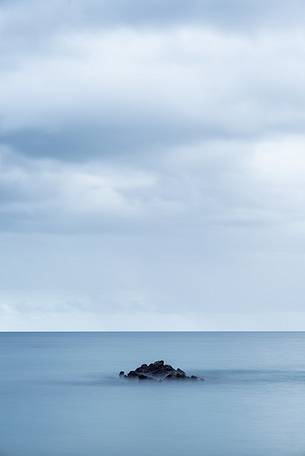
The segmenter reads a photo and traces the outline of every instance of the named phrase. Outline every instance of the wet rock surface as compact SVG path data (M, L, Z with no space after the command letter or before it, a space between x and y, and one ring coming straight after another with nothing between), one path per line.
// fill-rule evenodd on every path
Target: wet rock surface
M160 381L173 381L194 380L192 381L200 380L204 380L201 378L193 375L189 376L182 370L180 368L174 369L171 365L165 364L163 360L159 360L149 364L143 364L139 367L134 370L130 371L127 375L122 370L119 375L119 376L123 378L130 379L147 380Z

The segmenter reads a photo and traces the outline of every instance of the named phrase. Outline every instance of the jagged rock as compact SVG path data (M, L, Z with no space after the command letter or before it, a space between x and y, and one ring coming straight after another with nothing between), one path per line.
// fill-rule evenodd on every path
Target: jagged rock
M171 365L165 364L163 360L162 360L151 363L150 365L144 364L134 370L130 371L126 376L123 370L118 376L130 379L149 380L161 381L170 380L203 380L195 375L189 376L182 370L180 368L174 369Z

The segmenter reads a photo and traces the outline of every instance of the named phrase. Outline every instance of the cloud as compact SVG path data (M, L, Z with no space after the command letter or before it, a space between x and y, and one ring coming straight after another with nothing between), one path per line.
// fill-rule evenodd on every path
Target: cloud
M186 3L181 0L173 2L164 2L160 0L148 0L144 3L138 0L115 0L111 2L103 0L86 0L63 1L55 0L51 3L44 4L36 0L5 0L1 2L2 12L2 22L8 31L14 30L14 26L18 24L20 32L34 36L38 33L42 35L49 35L53 31L59 32L70 28L107 27L114 27L123 25L132 27L139 26L169 26L183 23L192 24L210 25L220 28L239 29L245 31L252 30L253 27L276 27L302 25L302 13L304 13L304 3L300 0L292 0L289 4L272 0L233 0L229 2L222 0L191 0Z
M57 326L61 317L67 322L70 316L81 325L82 314L90 327L98 320L103 328L122 327L150 327L144 316L146 312L159 328L165 328L172 317L178 329L184 321L188 328L197 328L196 321L207 328L227 328L228 307L242 326L266 312L272 320L277 311L285 313L287 302L292 306L292 322L297 314L302 314L305 186L304 137L305 110L303 2L251 1L152 2L124 1L54 1L48 4L32 0L1 2L0 83L0 272L2 279L0 311L11 328L14 321L26 326L43 325L44 311Z
M305 140L303 135L283 135L270 140L243 141L239 140L213 140L167 149L164 154L157 154L153 160L144 159L127 163L123 161L93 160L86 162L74 162L51 159L39 159L21 156L8 149L3 151L0 166L1 230L22 230L67 232L110 231L136 229L147 233L153 230L173 229L178 222L179 230L190 232L196 228L207 231L214 226L237 226L254 229L260 226L271 229L277 225L287 227L305 223L303 209L305 197L304 171L305 167L303 153Z
M304 37L302 32L268 32L248 37L192 27L180 27L167 30L132 30L120 29L97 32L67 34L59 38L52 52L45 55L21 56L16 66L0 74L0 83L2 95L0 114L0 135L3 143L27 155L89 161L91 157L119 156L150 155L173 145L188 144L214 138L248 139L286 133L299 133L303 131L304 117Z
M48 230L48 224L52 231L57 225L63 229L67 224L70 230L79 229L75 224L79 223L81 230L85 226L95 225L99 221L107 223L109 219L123 220L131 216L137 218L145 208L145 196L156 184L156 176L148 171L128 169L116 169L106 164L95 163L70 166L64 163L50 160L42 160L38 162L32 159L20 158L7 150L3 152L0 164L0 190L2 222L2 229L7 229L8 222L11 229L26 229L28 224L30 229Z

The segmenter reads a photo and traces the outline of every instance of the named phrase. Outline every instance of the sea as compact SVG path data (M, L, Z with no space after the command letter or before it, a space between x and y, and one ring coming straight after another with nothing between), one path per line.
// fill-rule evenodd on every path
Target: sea
M0 333L0 456L301 456L305 456L305 332L79 332L37 333ZM129 381L118 377L120 370L129 371L141 364L161 359L192 374L204 377L205 381L164 383Z

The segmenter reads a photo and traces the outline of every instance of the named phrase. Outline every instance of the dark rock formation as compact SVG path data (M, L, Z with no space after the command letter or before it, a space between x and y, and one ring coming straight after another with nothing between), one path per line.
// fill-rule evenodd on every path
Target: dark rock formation
M124 370L120 372L119 376L130 379L147 380L163 381L182 380L203 380L195 375L189 376L182 370L178 368L176 369L169 365L165 364L163 360L159 360L148 365L147 364L143 364L136 369L131 371L125 376Z

